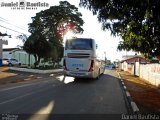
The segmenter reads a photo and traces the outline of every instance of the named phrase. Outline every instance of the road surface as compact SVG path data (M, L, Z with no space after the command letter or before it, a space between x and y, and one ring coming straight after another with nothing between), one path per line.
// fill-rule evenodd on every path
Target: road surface
M56 79L53 77L46 78L40 81L34 82L21 83L13 86L7 86L0 89L0 114L3 114L3 118L6 114L22 114L29 115L34 118L35 116L32 114L43 114L43 117L47 117L44 115L55 114L95 114L120 114L124 114L128 113L127 107L125 103L125 99L123 93L122 88L119 81L117 73L113 70L106 70L104 75L101 75L100 80L81 79L75 80L71 77L67 77L63 80L63 76L60 76Z

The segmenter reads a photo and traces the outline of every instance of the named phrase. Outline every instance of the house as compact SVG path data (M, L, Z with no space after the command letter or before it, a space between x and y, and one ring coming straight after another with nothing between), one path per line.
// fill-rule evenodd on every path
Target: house
M134 65L138 63L139 64L145 64L150 63L150 61L143 57L139 55L131 55L133 56L130 55L128 56L123 56L122 58L123 60L121 62L120 68L125 71L128 71L133 72L132 68L133 66Z
M144 64L149 63L150 63L150 61L143 57L139 55L131 55L133 56L129 55L131 56L123 56L122 59L121 63L125 62L129 64L135 64L133 63L138 62L143 64L144 62Z

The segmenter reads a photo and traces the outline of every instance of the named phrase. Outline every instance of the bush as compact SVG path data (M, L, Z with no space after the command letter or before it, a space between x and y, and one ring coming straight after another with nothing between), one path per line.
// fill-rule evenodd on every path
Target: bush
M54 65L47 65L43 66L39 66L38 69L43 70L58 69L62 68L62 66L60 65L52 66Z

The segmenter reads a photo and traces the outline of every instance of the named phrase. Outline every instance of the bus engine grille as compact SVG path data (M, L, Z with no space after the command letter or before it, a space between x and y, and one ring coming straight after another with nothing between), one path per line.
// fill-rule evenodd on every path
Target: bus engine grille
M90 56L90 54L78 53L69 53L66 55L70 58L89 58Z

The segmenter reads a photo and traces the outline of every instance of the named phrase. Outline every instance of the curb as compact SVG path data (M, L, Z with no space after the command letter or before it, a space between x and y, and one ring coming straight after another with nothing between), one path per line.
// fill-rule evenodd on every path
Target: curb
M124 83L121 77L119 72L116 71L118 75L118 76L121 81L122 86L125 92L125 94L127 97L127 99L132 110L133 114L137 114L141 112L140 111L138 107L134 101L133 100L128 90L127 89L127 88Z

